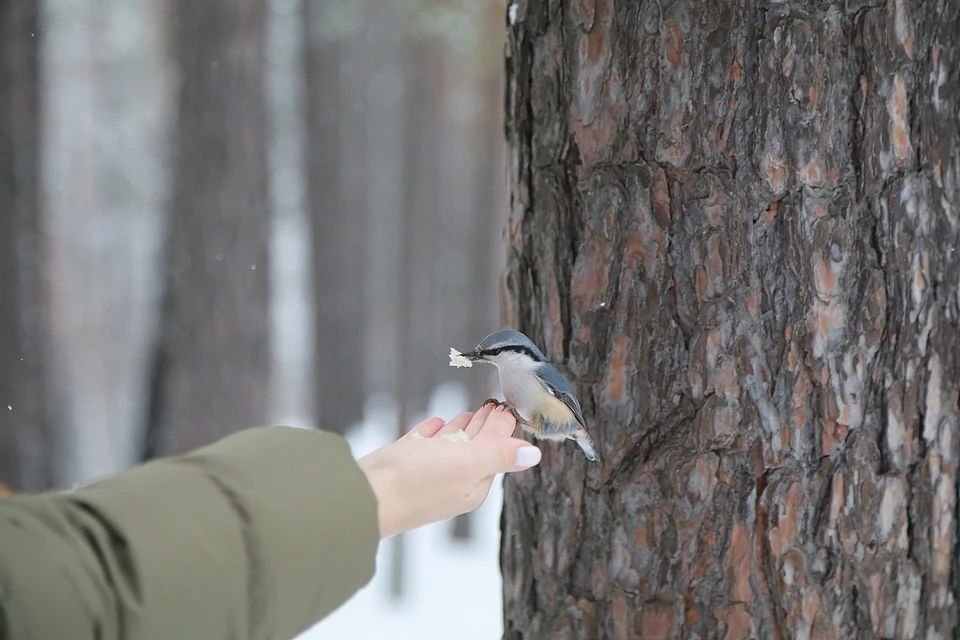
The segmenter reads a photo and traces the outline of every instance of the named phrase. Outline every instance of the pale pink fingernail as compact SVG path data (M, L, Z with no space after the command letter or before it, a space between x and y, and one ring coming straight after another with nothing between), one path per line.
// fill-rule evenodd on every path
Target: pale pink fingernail
M541 461L542 453L539 448L532 446L523 446L518 449L517 453L515 466L521 469L525 469L536 465Z

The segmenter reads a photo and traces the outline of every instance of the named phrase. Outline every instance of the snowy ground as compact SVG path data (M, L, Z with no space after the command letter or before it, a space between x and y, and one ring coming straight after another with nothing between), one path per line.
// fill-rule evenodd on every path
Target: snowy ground
M53 3L45 43L45 100L52 105L44 156L49 161L44 186L50 209L54 347L64 358L57 367L69 432L59 482L65 487L88 483L135 464L146 397L145 373L148 369L157 311L157 253L162 243L167 122L171 105L155 96L166 93L166 70L155 47L142 45L151 12L136 10L150 3L136 0L129 11L109 12L103 25L90 25L91 10ZM452 540L447 522L406 535L406 596L397 602L389 594L392 543L382 545L375 580L339 610L300 638L350 640L457 638L467 640L501 637L499 542L501 483L497 480L486 503L474 516L474 537L465 543ZM313 357L309 249L301 168L303 133L299 125L299 2L272 0L270 74L273 109L272 191L275 209L272 258L276 406L270 423L309 426L310 372ZM357 457L393 439L393 416L390 404L372 397L364 423L348 438ZM147 92L140 83L128 86L115 105L98 98L98 86L134 68L150 82ZM429 413L448 418L467 408L463 394L452 387L438 390ZM396 199L380 175L376 214L382 218L394 210ZM90 36L99 30L121 38L102 51L89 48ZM122 175L123 189L91 187ZM386 142L374 134L371 144L382 152ZM449 345L442 345L437 356L444 359Z
M354 639L361 640L422 640L426 638L457 638L461 640L486 640L502 637L501 577L499 567L499 522L502 503L501 478L494 483L487 501L474 515L474 537L467 542L455 541L450 535L450 522L429 526L405 536L406 571L404 597L397 602L390 595L390 558L395 549L389 541L381 545L377 561L377 573L370 583L337 611L301 636L300 640ZM348 438L355 455L361 456L386 442L393 416L389 399L373 399L368 405L368 417L364 424ZM437 389L430 413L449 419L463 408L463 394L455 387Z
M403 599L394 600L390 594L391 556L395 550L390 540L382 544L377 559L377 572L370 583L339 609L301 636L298 640L417 640L441 638L464 640L488 640L502 637L501 576L499 566L499 523L502 504L501 479L497 479L485 504L473 516L473 537L467 541L453 540L449 521L428 527L405 535L405 574ZM308 258L304 220L293 217L276 221L274 240L275 333L277 412L274 422L303 427L309 426L307 404L312 333L309 300ZM366 404L364 421L348 437L353 454L359 457L394 439L394 404L390 397L371 397ZM458 384L447 384L435 390L428 413L448 420L468 408L466 391ZM419 419L407 426L411 429Z

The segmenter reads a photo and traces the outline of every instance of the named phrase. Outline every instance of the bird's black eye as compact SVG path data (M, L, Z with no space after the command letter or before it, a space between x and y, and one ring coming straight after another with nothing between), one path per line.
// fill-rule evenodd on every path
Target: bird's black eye
M501 353L502 349L500 348L491 348L493 349L488 350L488 355L495 356Z

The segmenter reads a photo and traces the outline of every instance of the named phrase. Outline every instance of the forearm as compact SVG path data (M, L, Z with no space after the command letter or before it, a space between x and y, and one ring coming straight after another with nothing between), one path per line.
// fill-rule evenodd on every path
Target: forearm
M281 427L245 431L193 454L147 464L73 493L0 500L0 603L9 637L130 638L211 637L291 638L335 608L371 578L379 536L375 496L341 437Z

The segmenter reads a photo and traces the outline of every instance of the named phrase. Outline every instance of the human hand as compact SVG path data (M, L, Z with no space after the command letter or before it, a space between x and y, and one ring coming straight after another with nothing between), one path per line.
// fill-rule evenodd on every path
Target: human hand
M475 413L465 411L446 424L440 418L434 417L423 421L398 440L365 456L358 461L376 494L381 539L472 511L483 505L496 474L523 470L540 463L541 451L525 440L511 437L517 424L515 419L508 411L490 404ZM471 441L459 442L442 438L462 430Z

